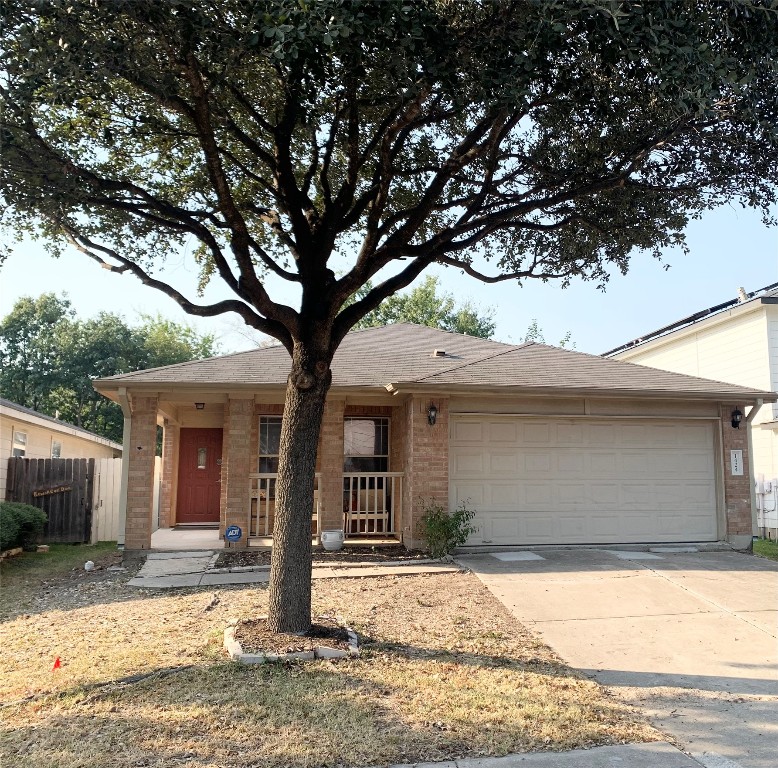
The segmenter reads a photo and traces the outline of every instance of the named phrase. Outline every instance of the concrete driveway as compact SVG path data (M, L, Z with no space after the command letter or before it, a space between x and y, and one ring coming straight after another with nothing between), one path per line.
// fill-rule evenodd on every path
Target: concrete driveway
M778 759L778 563L734 552L633 552L589 549L483 554L456 557L459 563L471 569L505 606L573 666L613 689L619 696L642 709L658 727L671 735L708 768L775 768Z

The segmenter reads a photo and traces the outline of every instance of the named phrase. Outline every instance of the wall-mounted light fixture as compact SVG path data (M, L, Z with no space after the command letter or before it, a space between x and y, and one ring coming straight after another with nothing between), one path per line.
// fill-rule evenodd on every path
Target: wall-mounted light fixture
M195 408L198 410L203 410L205 406L205 403L201 402L196 402L195 404Z
M733 428L739 428L743 415L741 411L736 408L731 415L731 424Z
M430 404L427 414L428 416L428 422L430 426L435 425L438 413L438 409L434 404Z

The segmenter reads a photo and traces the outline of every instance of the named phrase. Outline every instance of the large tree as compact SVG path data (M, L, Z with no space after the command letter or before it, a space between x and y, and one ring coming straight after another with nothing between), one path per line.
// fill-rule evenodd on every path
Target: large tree
M249 325L280 340L291 356L282 432L269 620L276 630L304 630L310 623L310 529L316 447L334 352L354 323L434 264L450 266L483 281L575 278L604 280L610 268L626 270L633 249L654 252L682 242L684 225L710 207L732 201L762 209L766 218L776 197L778 102L778 20L774 2L755 0L577 0L432 0L369 2L354 0L51 0L11 2L4 7L0 189L8 223L25 230L33 220L50 243L68 243L107 269L134 276L198 316L235 312ZM218 279L233 297L210 304L159 278L158 265L193 244L203 283ZM295 307L273 298L278 282L297 288ZM374 287L356 301L349 300L368 281Z

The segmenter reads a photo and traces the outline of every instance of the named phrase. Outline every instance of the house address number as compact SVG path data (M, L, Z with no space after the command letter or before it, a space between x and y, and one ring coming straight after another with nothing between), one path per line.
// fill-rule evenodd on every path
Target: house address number
M743 450L730 450L731 464L731 474L734 476L743 476Z

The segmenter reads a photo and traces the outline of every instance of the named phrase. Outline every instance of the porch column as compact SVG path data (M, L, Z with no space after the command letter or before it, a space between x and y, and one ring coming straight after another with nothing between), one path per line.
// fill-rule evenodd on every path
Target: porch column
M318 497L321 529L341 529L344 525L343 494L344 436L344 421L345 401L328 397L325 405L318 449L318 469L320 473Z
M175 508L178 465L178 458L180 427L171 423L165 418L163 426L162 457L162 472L159 507L159 528L172 527L176 524Z
M427 545L421 533L420 521L424 511L424 503L434 501L448 509L449 467L449 405L448 398L431 395L411 395L405 403L405 474L403 490L402 541L408 549L422 549ZM428 409L432 403L437 407L436 424L430 425L428 419Z
M726 518L726 537L730 544L737 549L746 549L751 545L754 529L752 513L752 491L753 483L748 434L751 425L747 422L744 414L739 428L733 428L731 424L731 414L737 408L744 412L744 405L728 404L721 406L721 425L724 477L724 498ZM742 474L733 474L733 451L742 452L742 465L735 469Z
M252 423L254 416L254 398L229 396L225 408L225 420L223 438L222 488L224 503L221 530L222 537L229 525L238 525L242 531L242 539L236 543L225 542L225 546L240 547L248 547L249 509L249 475L251 471L251 445Z
M129 451L125 459L128 463L128 477L125 531L125 553L149 550L151 546L155 458L157 431L157 416L158 396L132 396L130 400L131 409Z

